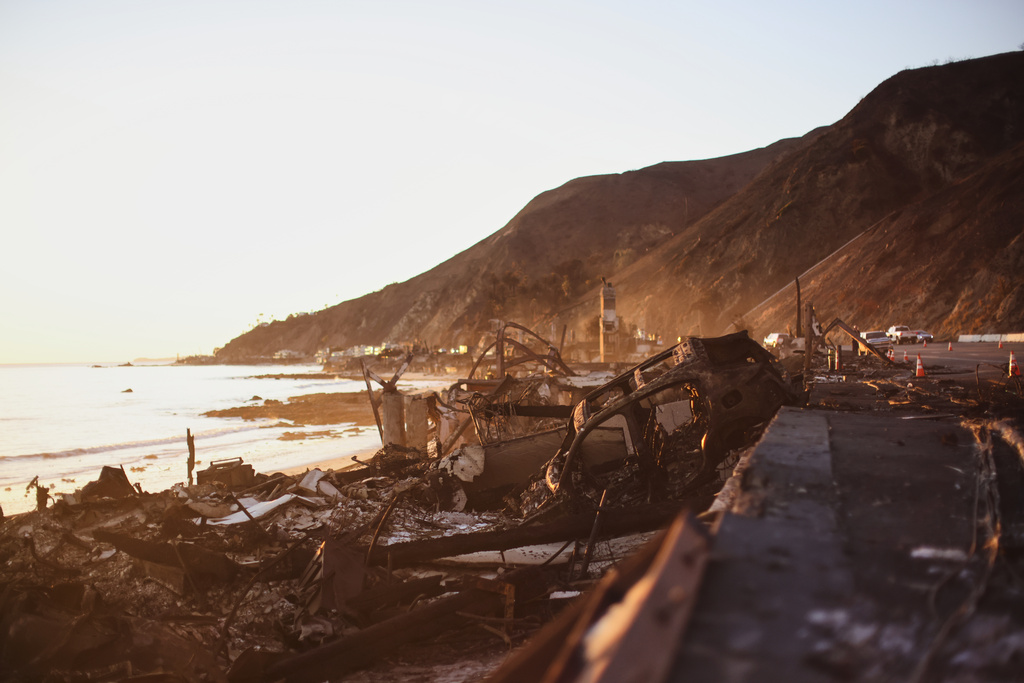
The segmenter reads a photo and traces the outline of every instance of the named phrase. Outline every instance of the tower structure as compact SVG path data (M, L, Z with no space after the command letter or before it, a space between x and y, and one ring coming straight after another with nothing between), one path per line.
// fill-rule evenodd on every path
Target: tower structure
M616 334L619 327L619 320L616 313L616 296L614 286L602 277L601 302L601 308L599 338L600 362L606 362L606 351L609 346L615 346Z

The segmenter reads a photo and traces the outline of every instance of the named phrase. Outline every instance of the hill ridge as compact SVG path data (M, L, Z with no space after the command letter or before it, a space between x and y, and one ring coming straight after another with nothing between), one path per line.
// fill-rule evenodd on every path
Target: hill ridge
M963 230L992 231L1022 216L1014 200L1002 211L990 211L949 190L985 167L984 187L975 179L975 195L1023 195L1012 151L1024 137L1024 53L1017 52L900 72L882 82L837 123L756 150L709 160L665 162L627 172L577 178L533 198L501 229L418 276L320 312L254 329L229 342L217 355L222 361L270 354L284 347L309 353L319 348L420 339L430 345L475 344L491 318L512 320L539 329L551 323L568 326L585 339L598 312L596 293L602 275L616 283L620 315L629 323L669 335L717 334L741 324L760 334L785 323L792 316L770 305L760 312L755 307L794 278L879 224L902 226L901 215L917 215L926 200L952 202L936 215L956 216ZM940 330L970 324L959 332L980 332L995 324L1024 324L1018 303L1004 306L1001 316L967 318L920 304L931 290L945 292L939 279L954 255L941 248L919 257L937 271L934 278L904 263L870 251L866 237L826 271L855 262L859 272L879 272L872 264L881 259L895 282L901 272L915 272L914 292L866 290L857 304L835 284L815 290L820 304L864 326L882 326L884 314ZM1019 276L1010 275L1005 291L1016 293ZM975 247L993 250L992 239L974 239ZM971 222L970 215L981 212L993 223ZM946 239L961 240L955 228Z

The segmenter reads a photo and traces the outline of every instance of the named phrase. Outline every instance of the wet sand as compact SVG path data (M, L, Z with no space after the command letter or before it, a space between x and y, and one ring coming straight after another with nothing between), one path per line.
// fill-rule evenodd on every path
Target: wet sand
M208 411L204 416L215 417L239 417L246 420L269 419L287 420L297 425L333 425L349 423L359 427L377 428L366 390L355 393L318 393L290 397L287 402L254 400L251 404L223 410ZM343 470L360 466L353 458L366 462L379 450L379 446L367 449L311 464L289 467L278 470L286 474L296 475L312 469L331 470ZM436 386L418 391L438 391L448 388L454 380L453 378L432 376L416 373L406 373L402 379L436 382Z
M205 412L203 416L226 418L239 417L245 420L270 419L288 420L296 425L325 425L352 423L358 426L374 426L375 422L367 391L356 392L316 393L291 397L285 402L274 400L265 400L255 395L249 404L232 408ZM415 393L446 390L454 380L449 378L424 375L420 373L406 373L402 379L428 381L436 384L427 388L418 388ZM375 393L380 389L374 385Z
M311 464L286 468L280 470L280 472L290 475L300 475L312 469L319 469L323 471L331 470L340 471L361 466L352 458L355 458L365 463L371 459L379 449L379 447L371 449L366 449L357 453L330 459Z
M318 393L291 397L285 402L274 400L254 400L248 405L202 413L205 417L240 418L247 420L270 419L288 420L296 425L324 425L352 423L358 426L373 426L375 422L366 391L355 393Z

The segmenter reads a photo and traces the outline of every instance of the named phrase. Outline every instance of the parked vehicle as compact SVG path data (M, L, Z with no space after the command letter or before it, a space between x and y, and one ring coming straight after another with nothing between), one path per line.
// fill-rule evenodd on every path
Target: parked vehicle
M921 330L917 330L915 331L918 341L925 342L933 342L933 335L927 331Z
M804 337L794 337L787 333L771 333L764 338L763 345L767 349L780 351L786 353L803 353L805 348L805 341Z
M865 342L882 353L888 352L892 347L892 342L886 332L879 331L866 331L861 333L861 337L865 340ZM867 352L862 349L858 345L858 355L867 355Z
M903 325L893 325L888 330L886 334L891 341L896 344L913 343L917 343L917 334L907 326Z
M778 348L787 344L792 340L791 334L783 333L771 333L765 337L762 345L769 349Z

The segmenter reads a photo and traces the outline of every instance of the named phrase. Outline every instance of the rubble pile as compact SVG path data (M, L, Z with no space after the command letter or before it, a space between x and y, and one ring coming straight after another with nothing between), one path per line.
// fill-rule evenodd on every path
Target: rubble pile
M480 678L498 666L504 654L554 618L575 597L599 584L598 596L618 594L617 582L668 562L648 540L677 519L668 556L707 558L707 525L715 525L756 480L743 476L754 444L783 405L849 413L906 413L908 418L1021 413L1020 386L981 382L972 387L936 376L913 378L907 368L877 357L851 359L842 367L818 357L781 363L742 332L713 339L691 338L619 374L572 375L556 356L513 349L542 370L523 362L476 378L473 371L441 396L402 396L394 388L402 369L368 396L381 432L399 435L369 459L343 471L312 469L301 475L257 473L239 459L211 463L193 485L180 484L160 493L144 493L117 467L104 467L97 480L37 511L2 520L0 538L0 666L10 680L173 681L345 680L362 669L408 681L394 671L404 653L429 665L479 659L479 669L459 669L462 678ZM700 571L686 569L678 579L698 585ZM814 375L809 391L802 382L809 366ZM640 559L618 566L643 546Z
M1024 408L1024 386L1019 377L1009 376L983 379L976 376L972 380L945 368L933 368L926 377L915 377L913 363L892 362L880 364L869 358L852 358L845 362L842 370L816 374L810 397L809 407L847 411L910 414L920 417L982 419L1019 416Z
M562 590L577 591L589 582L586 572L565 573L574 549L565 539L587 538L593 517L565 518L557 528L517 528L517 522L502 512L450 512L432 506L423 474L425 463L389 446L376 455L371 466L352 472L309 471L302 477L256 475L258 484L235 490L221 482L182 486L156 494L133 492L118 497L78 502L61 501L52 507L5 520L0 531L0 561L4 565L1 633L4 668L23 680L121 680L157 673L169 680L274 680L300 664L289 660L304 653L303 667L315 672L325 665L332 676L370 663L403 642L436 636L445 626L487 625L494 644L513 644L546 621L564 600L548 598ZM611 531L658 528L679 508L675 506L609 524ZM648 537L640 537L608 557L595 550L592 571L626 555ZM359 656L318 649L328 644L344 643L359 635ZM513 565L547 565L527 572ZM443 557L465 555L464 564ZM517 554L505 551L531 545Z
M0 662L17 680L332 680L398 653L403 644L438 637L451 629L467 629L500 652L518 643L686 507L698 512L709 507L738 451L749 444L781 403L800 398L768 354L743 334L715 340L694 339L596 387L563 373L481 380L470 378L433 405L429 446L425 449L390 443L355 468L339 471L313 469L300 476L257 473L239 460L215 462L197 475L197 483L149 494L130 484L123 470L112 466L79 492L60 496L54 506L4 520L1 530Z
M314 470L299 478L275 475L243 490L219 483L181 486L157 494L131 493L80 502L61 501L47 509L4 520L0 540L0 561L4 565L1 633L4 670L22 680L125 680L138 675L160 673L167 680L249 679L252 653L298 653L384 621L433 596L459 591L465 582L460 571L384 566L367 562L369 548L386 538L391 542L500 528L499 516L439 512L415 505L410 491L417 479L402 476L415 466L391 467L391 476L378 476L383 467L365 468L364 477ZM239 678L230 667L241 659L249 672ZM386 448L374 460L389 459Z
M1024 647L1023 533L1024 442L1021 438L1024 392L1020 380L1001 367L999 376L933 368L927 377L916 376L915 368L872 357L827 370L822 357L797 359L814 373L806 407L782 407L756 445L741 452L734 472L705 514L677 516L668 531L612 570L578 602L519 649L488 680L499 683L527 680L564 681L738 681L1019 680Z

